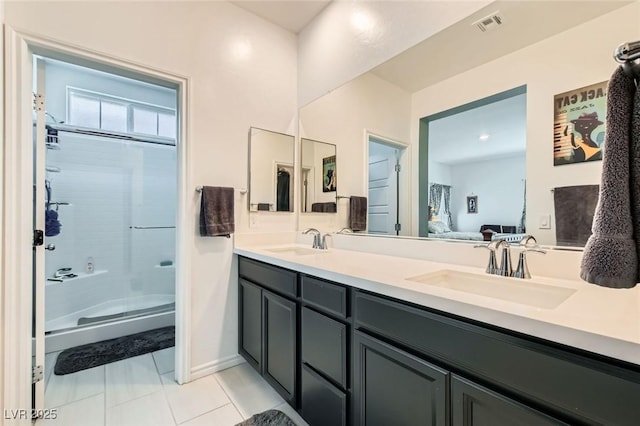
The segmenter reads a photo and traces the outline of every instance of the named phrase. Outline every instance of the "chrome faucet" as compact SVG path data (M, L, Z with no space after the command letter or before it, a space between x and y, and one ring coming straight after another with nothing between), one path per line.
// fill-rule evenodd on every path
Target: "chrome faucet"
M497 241L496 248L497 249L501 247L503 248L501 257L501 261L500 265L496 274L502 276L510 277L513 273L511 260L510 249L510 244L505 240L500 237Z
M322 249L323 243L321 236L320 231L314 228L308 228L303 231L302 230L302 234L307 234L312 233L314 236L312 248L317 249Z
M534 236L527 235L522 238L519 245L522 249L519 255L519 259L517 267L511 276L518 278L527 279L531 278L526 259L526 252L533 252L542 254L546 254L546 251L541 249L537 246ZM530 242L534 242L534 246L529 245Z
M323 250L327 250L328 249L327 242L326 238L333 236L329 233L326 233L322 235L322 237L319 248Z
M485 272L488 274L492 274L504 276L511 276L512 269L511 265L510 250L509 244L502 237L497 239L493 240L487 245L476 245L475 248L484 248L490 250L489 261ZM503 247L500 266L497 265L496 256L496 251L501 247Z

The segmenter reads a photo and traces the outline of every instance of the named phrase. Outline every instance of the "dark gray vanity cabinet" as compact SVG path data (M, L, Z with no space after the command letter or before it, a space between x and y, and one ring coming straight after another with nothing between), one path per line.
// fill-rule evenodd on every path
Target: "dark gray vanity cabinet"
M297 289L297 273L244 258L239 258L239 352L274 388L293 407L297 407L298 358L297 354L298 308L296 301Z
M356 331L354 335L354 424L360 426L384 426L388 425L405 426L421 425L444 426L448 424L448 372L438 367L395 347Z
M400 300L240 257L239 262L239 343L241 355L293 406L311 426L443 425L464 426L512 426L583 425L640 426L640 367L573 348Z

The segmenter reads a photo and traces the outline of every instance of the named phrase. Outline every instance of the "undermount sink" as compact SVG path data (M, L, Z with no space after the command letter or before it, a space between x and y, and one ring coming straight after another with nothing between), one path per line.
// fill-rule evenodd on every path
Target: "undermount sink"
M556 308L576 291L575 289L544 284L527 279L509 278L491 275L485 275L449 270L444 270L437 272L406 278L407 280L468 293L507 301L539 308L552 309Z
M300 247L296 246L290 246L286 247L282 247L266 249L266 251L277 253L289 254L302 255L307 255L320 254L326 252L326 251L318 249Z

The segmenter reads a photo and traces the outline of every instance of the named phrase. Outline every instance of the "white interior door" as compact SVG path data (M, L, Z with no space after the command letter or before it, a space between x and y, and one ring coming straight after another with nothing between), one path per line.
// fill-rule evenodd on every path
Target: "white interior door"
M368 233L397 235L396 225L398 221L398 167L399 149L390 146L370 141L369 146L368 202Z
M44 406L44 397L45 383L44 379L45 351L45 303L44 299L45 293L45 243L44 239L45 225L45 162L46 158L45 123L45 65L43 59L37 59L33 62L36 69L36 90L34 106L36 114L34 161L33 204L33 227L34 231L33 254L33 325L32 329L33 347L32 361L33 372L32 407L35 413L41 413Z

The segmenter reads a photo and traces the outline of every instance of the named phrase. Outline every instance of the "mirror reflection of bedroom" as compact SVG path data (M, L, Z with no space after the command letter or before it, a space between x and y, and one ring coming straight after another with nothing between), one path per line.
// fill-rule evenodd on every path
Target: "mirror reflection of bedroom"
M502 237L510 242L519 242L525 232L526 142L526 90L524 86L442 112L422 119L428 123L428 185L429 197L427 233L429 238L486 241Z

